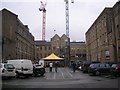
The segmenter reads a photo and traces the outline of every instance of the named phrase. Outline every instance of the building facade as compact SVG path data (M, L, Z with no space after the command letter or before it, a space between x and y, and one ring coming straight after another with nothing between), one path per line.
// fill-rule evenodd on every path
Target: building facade
M86 46L85 42L70 42L70 61L71 63L75 61L76 62L77 62L81 61L86 60Z
M52 37L50 42L44 41L35 41L36 48L35 52L36 52L35 56L37 61L38 60L39 60L48 56L52 53L53 53L59 57L61 57L65 59L66 61L64 62L68 63L69 62L68 59L69 61L68 56L69 52L68 54L68 48L66 44L68 43L69 39L64 33L60 38L57 34Z
M116 53L117 55L117 60L120 61L120 0L113 6L113 15L114 19L113 17L114 21L114 27L115 39L117 51Z
M70 39L64 34L60 37L56 34L55 36L51 38L51 40L52 52L56 54L58 56L64 58L64 62L65 66L68 66L70 63Z
M43 41L37 41L36 39L35 43L36 47L35 52L35 59L38 61L43 58L47 57L48 56L52 53L51 42Z
M103 62L117 61L119 60L117 55L119 55L119 39L115 39L117 38L118 27L116 30L115 26L117 25L119 26L118 24L119 22L115 20L118 20L118 17L120 17L120 12L117 12L118 10L119 7L120 9L120 4L119 4L120 2L117 2L115 6L112 8L105 8L99 16L92 25L86 33L86 46L87 56L87 60L97 60ZM115 17L115 12L116 10L117 15Z
M39 61L39 60L48 56L52 53L53 53L59 57L64 58L64 63L65 65L69 65L72 61L77 61L75 62L79 61L86 60L86 46L85 42L68 42L70 41L68 37L67 37L64 33L61 37L56 34L51 38L51 41L50 42L44 41L35 41L36 48L35 53L36 51L36 55L35 55L37 60Z
M53 53L58 56L62 56L60 54L60 50L61 46L60 48L61 43L61 39L57 34L55 35L51 38L51 45L52 53Z
M15 59L28 59L33 60L35 56L34 55L34 50L35 46L34 41L34 37L29 31L29 30L28 26L23 24L18 18L18 15L15 14L6 9L4 9L0 11L1 14L2 12L2 60Z

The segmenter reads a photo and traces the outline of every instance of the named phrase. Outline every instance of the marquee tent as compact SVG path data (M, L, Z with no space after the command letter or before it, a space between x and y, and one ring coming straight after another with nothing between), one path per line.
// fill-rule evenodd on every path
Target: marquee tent
M42 60L49 61L63 61L64 59L65 58L61 58L57 56L53 53L52 54L45 58L42 58Z

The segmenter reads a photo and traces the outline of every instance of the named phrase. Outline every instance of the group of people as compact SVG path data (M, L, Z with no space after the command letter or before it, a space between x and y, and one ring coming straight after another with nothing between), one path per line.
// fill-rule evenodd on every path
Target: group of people
M76 70L76 63L74 61L72 64L73 72L77 71ZM53 64L51 61L49 64L49 68L50 72L52 72ZM54 65L55 69L55 73L56 71L57 73L58 63L57 61Z
M53 64L51 61L49 64L50 72L52 72ZM57 72L58 64L58 62L56 62L54 66L55 66L55 72Z

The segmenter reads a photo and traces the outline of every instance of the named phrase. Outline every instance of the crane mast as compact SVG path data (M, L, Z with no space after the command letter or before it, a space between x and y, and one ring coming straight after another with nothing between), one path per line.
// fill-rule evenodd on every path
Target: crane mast
M65 50L66 54L65 56L66 58L65 65L69 65L70 63L70 44L69 31L69 0L64 0L65 2L66 16L66 36L68 37L68 41L66 43L66 52ZM71 0L72 3L75 3L73 2L75 1Z
M66 14L66 36L69 37L69 0L64 0L65 2ZM74 0L71 0L71 3L74 3Z
M41 5L39 9L41 11L43 11L43 15L42 28L42 40L45 41L46 29L46 9L45 8L46 4L47 3L43 4L42 0L41 3L40 1Z
M68 0L65 0L66 13L66 36L69 37L69 4Z

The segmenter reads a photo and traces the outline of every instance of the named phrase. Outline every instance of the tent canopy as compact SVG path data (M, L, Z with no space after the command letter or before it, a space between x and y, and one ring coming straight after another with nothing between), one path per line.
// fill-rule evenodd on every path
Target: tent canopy
M52 54L45 58L41 58L44 60L64 60L64 58L61 58L57 56L53 53Z

